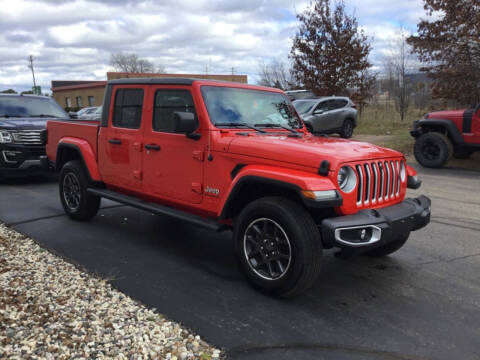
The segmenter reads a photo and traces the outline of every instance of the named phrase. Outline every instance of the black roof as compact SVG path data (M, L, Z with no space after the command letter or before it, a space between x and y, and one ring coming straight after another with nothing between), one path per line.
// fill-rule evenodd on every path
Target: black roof
M147 84L168 85L192 85L195 80L203 80L201 79L177 78L123 78L121 79L109 80L108 83L113 85L120 84Z

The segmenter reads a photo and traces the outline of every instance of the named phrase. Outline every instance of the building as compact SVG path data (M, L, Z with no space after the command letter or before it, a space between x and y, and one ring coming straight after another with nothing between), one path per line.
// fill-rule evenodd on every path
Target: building
M74 110L85 107L98 106L102 105L103 101L104 91L107 81L72 81L52 80L51 84L52 96L59 104L67 110ZM235 75L199 74L171 74L149 73L135 73L113 72L107 72L107 80L126 78L153 77L162 78L160 77L173 78L189 78L206 79L247 83L248 79L247 75Z

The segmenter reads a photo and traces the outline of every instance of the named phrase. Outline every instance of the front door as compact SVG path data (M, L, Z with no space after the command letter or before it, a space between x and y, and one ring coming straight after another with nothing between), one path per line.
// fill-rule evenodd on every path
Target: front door
M167 88L163 86L151 87L150 95L153 106L152 113L144 128L144 150L143 157L144 185L145 190L150 195L165 200L174 200L189 203L201 203L203 196L203 168L205 140L203 137L198 140L187 138L183 133L175 133L173 118L174 112L190 112L194 113L198 123L197 113L192 95L188 87Z
M332 129L332 126L330 120L330 111L333 106L333 100L326 100L319 103L314 111L315 117L313 121L314 125L313 126L315 132L322 131Z
M123 86L114 88L112 94L113 102L108 123L108 127L102 127L99 136L99 159L98 159L102 177L106 184L125 189L137 191L141 190L142 184L142 142L143 138L142 125L142 117L144 110L143 102L146 95L146 87L138 86Z

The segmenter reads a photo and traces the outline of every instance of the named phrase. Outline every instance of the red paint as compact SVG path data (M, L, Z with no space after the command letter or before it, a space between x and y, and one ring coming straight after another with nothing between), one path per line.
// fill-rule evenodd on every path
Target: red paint
M51 160L55 160L57 147L60 141L79 145L93 179L103 181L107 187L126 194L132 194L146 200L165 204L206 216L217 217L221 213L229 194L240 179L245 176L254 176L277 180L293 184L303 190L328 190L337 189L337 170L344 165L353 166L380 159L398 161L404 161L403 155L396 151L361 142L329 137L314 137L304 130L301 138L289 137L289 131L268 129L277 135L260 135L253 130L239 129L218 129L210 121L200 90L202 85L251 89L283 93L281 90L242 84L223 83L198 79L191 86L167 85L114 85L107 127L98 128L98 124L79 122L49 122L47 154ZM152 128L153 104L156 89L186 89L192 94L199 123L198 133L202 135L199 140L191 139L182 134L155 132ZM142 124L140 129L122 129L111 126L115 93L120 88L144 88L144 102L142 114ZM388 201L360 207L356 204L356 191L350 194L340 192L343 198L343 205L335 210L341 214L356 213L360 208L371 207L377 208L391 205L405 199L406 181L401 184L398 195ZM318 169L322 160L330 161L330 170L327 176L318 175ZM231 173L237 164L245 165L232 180ZM146 150L145 144L155 144L161 147L159 151ZM109 144L110 139L120 140L121 144ZM407 168L409 173L413 173L413 169ZM239 131L248 136L238 135Z

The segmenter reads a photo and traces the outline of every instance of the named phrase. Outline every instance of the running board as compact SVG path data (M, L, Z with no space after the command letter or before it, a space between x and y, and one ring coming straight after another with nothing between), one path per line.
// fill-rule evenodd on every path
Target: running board
M218 231L226 229L226 226L212 219L206 219L197 215L192 214L170 207L142 200L135 197L126 195L113 191L105 189L88 188L87 192L94 195L105 198L140 209L153 213L170 216L211 230Z

